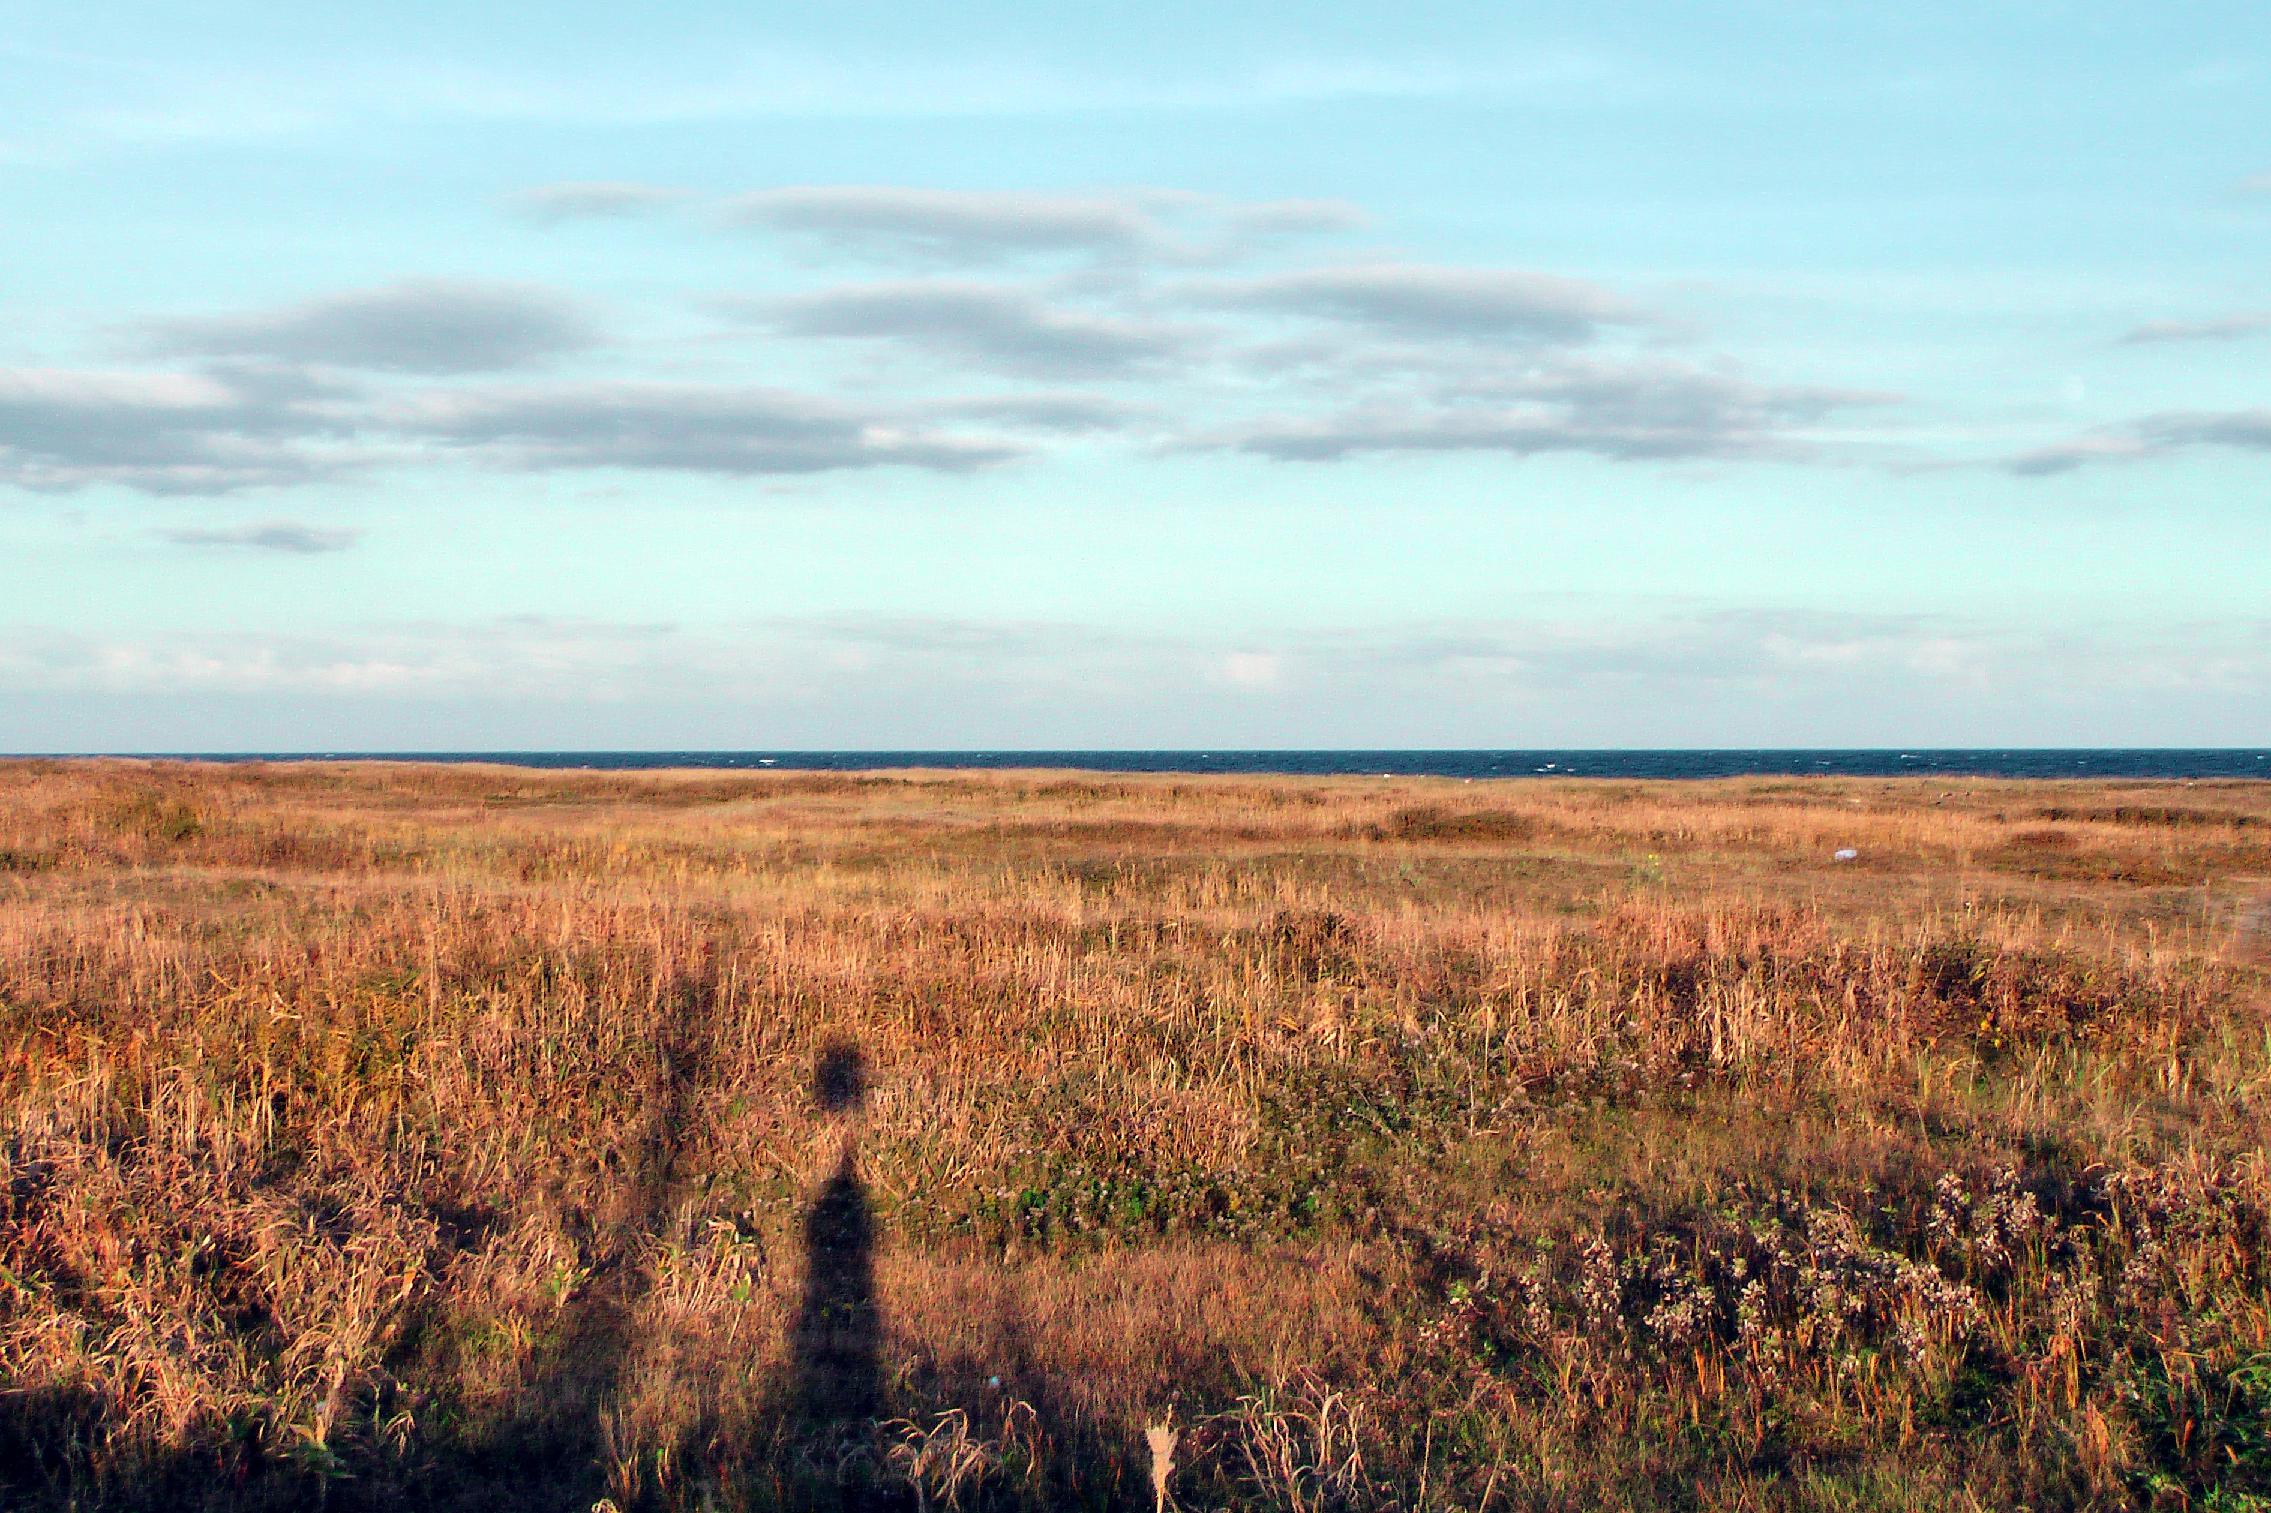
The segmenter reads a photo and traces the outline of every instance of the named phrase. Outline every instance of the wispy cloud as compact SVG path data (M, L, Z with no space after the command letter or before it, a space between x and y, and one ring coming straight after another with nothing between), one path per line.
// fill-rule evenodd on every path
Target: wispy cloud
M813 473L888 466L961 473L1013 460L1026 449L997 437L956 430L954 422L989 418L978 405L941 403L857 404L763 387L625 381L538 385L475 385L375 392L321 381L290 367L216 364L190 372L139 373L63 370L0 370L0 483L53 493L113 484L153 495L210 496L331 479L442 447L486 465L522 470L614 468L745 475ZM1024 415L1026 431L1104 424L1109 411L1093 405L1083 414L1058 396L1043 396ZM993 419L1008 421L1014 410L997 406Z
M1212 281L1192 286L1187 292L1196 301L1230 309L1283 312L1433 338L1518 339L1573 343L1591 340L1602 327L1647 325L1650 318L1628 302L1597 284L1540 272L1401 263L1380 263L1356 266L1314 268L1256 278Z
M364 533L356 529L318 527L286 521L273 521L264 523L224 527L183 527L158 530L155 534L171 544L188 547L248 550L296 555L312 555L342 552L354 546Z
M815 186L764 190L735 196L726 202L725 215L736 223L809 237L845 251L956 262L980 262L1041 253L1126 253L1154 246L1161 235L1157 221L1140 203L1123 196L953 190L883 186Z
M1034 743L1093 744L1117 730L1170 731L1187 741L1268 728L1319 744L1379 744L1384 737L1485 745L1519 729L1528 740L1597 744L1606 729L1679 742L1818 738L1822 714L1838 710L1848 738L1909 740L1994 716L2007 722L1977 739L2020 739L2057 725L2063 714L2116 740L2140 710L2258 709L2271 677L2271 621L2105 627L2062 635L1984 616L1749 610L1631 617L1600 615L1285 629L1267 636L1137 631L1041 620L817 617L703 626L542 616L377 624L306 633L80 634L0 625L0 691L165 701L218 697L323 701L328 708L552 706L583 733L636 728L648 744L705 730L832 731L877 744L965 744L1007 727ZM1652 715L1603 720L1603 703Z
M2025 476L2052 476L2095 463L2137 460L2199 448L2224 448L2252 452L2271 452L2271 407L2225 411L2170 412L2147 417L2070 441L2019 454L2005 461L2006 470Z
M1264 237L1346 233L1365 229L1372 225L1372 217L1363 208L1345 200L1309 198L1251 202L1232 206L1225 217L1229 224L1240 231Z
M1599 281L1542 270L1403 261L1315 262L1315 251L1281 239L1266 272L1195 277L1194 248L1355 229L1361 214L1337 200L1250 201L1154 188L1072 193L838 186L766 190L731 200L739 219L866 256L995 266L696 301L692 308L766 332L768 369L807 373L804 389L738 379L750 342L713 327L693 346L626 337L605 349L587 307L562 291L523 283L409 280L257 310L143 321L126 329L143 352L186 362L177 373L24 372L0 382L0 481L55 491L112 483L153 493L221 494L445 457L518 472L607 468L740 476L814 474L888 467L967 473L1069 446L1235 452L1291 461L1447 453L1575 454L1628 465L1696 460L1843 463L1885 459L1887 420L1864 433L1850 417L1900 397L1843 385L1778 383L1704 354L1673 360L1667 340L1699 341L1671 319ZM2254 446L2235 425L2162 417L2005 461L2016 472L2051 473L2100 459L2202 445ZM591 180L547 185L513 202L537 218L633 213L684 197L657 184ZM550 382L500 380L578 354L606 376ZM2136 342L2239 334L2252 315L2194 327L2140 327ZM1066 392L1109 385L1141 404Z
M500 371L534 365L591 347L598 340L594 325L576 304L553 291L520 285L437 280L409 280L377 289L323 297L266 311L148 321L139 330L140 346L156 355L178 357L244 357L400 373L442 375Z
M354 428L343 412L353 395L290 370L222 365L191 373L135 373L44 369L0 370L0 481L35 490L61 492L109 483L155 494L222 494L248 488L305 483L355 467L364 459L348 443Z
M1285 460L1329 461L1357 454L1484 451L1526 456L1552 452L1578 452L1620 461L1700 459L1806 459L1822 452L1805 427L1837 412L1894 403L1898 396L1867 391L1769 385L1678 364L1594 361L1478 374L1456 403L1380 405L1313 416L1281 416L1215 433L1209 443Z
M2005 471L2024 477L2046 477L2070 472L2097 462L2132 460L2149 454L2155 449L2143 438L2135 435L2101 434L2031 449L2008 458L2004 463Z
M1140 423L1156 421L1159 413L1155 407L1132 404L1096 395L1074 392L1038 391L945 400L932 407L944 418L985 420L1017 429L1048 433L1072 434L1119 431Z
M1126 374L1191 348L1196 333L1162 323L1119 319L1054 305L1026 289L959 281L924 281L840 287L780 302L769 310L773 327L789 335L895 341L956 360L1044 377Z
M325 633L186 632L151 638L100 637L22 630L0 640L0 687L118 692L325 694L373 697L501 695L573 698L579 684L594 698L620 697L659 667L668 666L681 644L673 627L528 616L510 616L472 622L387 624Z
M506 197L507 207L523 218L541 224L556 224L575 220L622 219L661 210L688 200L691 192L674 187L627 181L585 181L548 184L521 190Z
M2194 321L2168 320L2144 323L2126 332L2120 339L2123 344L2134 345L2178 342L2225 341L2271 332L2271 313L2245 313Z
M771 389L619 382L435 391L400 406L390 418L402 430L523 469L572 468L656 469L734 475L803 474L895 465L945 472L971 471L1019 456L1007 443L944 433L911 417L853 407Z
M720 209L727 222L796 238L840 256L919 264L977 265L1062 256L1102 259L1164 258L1185 261L1226 257L1274 240L1351 231L1368 223L1360 207L1338 200L1237 201L1179 190L1143 189L1084 192L999 191L877 185L789 186L729 196Z

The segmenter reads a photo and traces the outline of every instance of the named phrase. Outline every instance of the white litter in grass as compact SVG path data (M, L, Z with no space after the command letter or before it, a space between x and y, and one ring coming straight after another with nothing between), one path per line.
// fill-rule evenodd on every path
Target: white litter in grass
M1833 853L1833 859L1839 862L1849 862L1857 859L1859 853L1857 849L1848 847L1839 849Z

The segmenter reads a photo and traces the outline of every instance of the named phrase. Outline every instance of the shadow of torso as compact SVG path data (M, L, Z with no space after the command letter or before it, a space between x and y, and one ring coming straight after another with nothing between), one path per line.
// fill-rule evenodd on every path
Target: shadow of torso
M793 1406L810 1431L851 1427L873 1418L881 1406L880 1320L875 1296L873 1258L874 1231L868 1196L856 1172L851 1145L847 1142L838 1170L817 1196L805 1222L806 1273L803 1298L792 1344Z

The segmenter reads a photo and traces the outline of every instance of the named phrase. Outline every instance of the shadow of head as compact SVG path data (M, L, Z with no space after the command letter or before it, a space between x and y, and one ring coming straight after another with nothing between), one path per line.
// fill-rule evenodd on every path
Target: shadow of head
M836 1041L824 1048L816 1063L813 1080L813 1098L824 1112L835 1113L857 1109L863 1102L866 1090L866 1073L862 1054L856 1045L848 1041Z

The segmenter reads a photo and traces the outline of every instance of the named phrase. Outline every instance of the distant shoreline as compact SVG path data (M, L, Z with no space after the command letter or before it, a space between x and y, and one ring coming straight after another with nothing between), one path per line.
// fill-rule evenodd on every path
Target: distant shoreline
M1880 777L1923 776L2006 779L2271 780L2271 748L1872 748L1425 750L1341 749L1299 750L1083 749L806 751L756 748L746 750L592 751L569 750L21 753L0 760L111 758L228 763L338 761L500 765L549 770L641 771L679 769L724 771L1069 770L1116 774L1565 778L1700 780L1746 777Z

